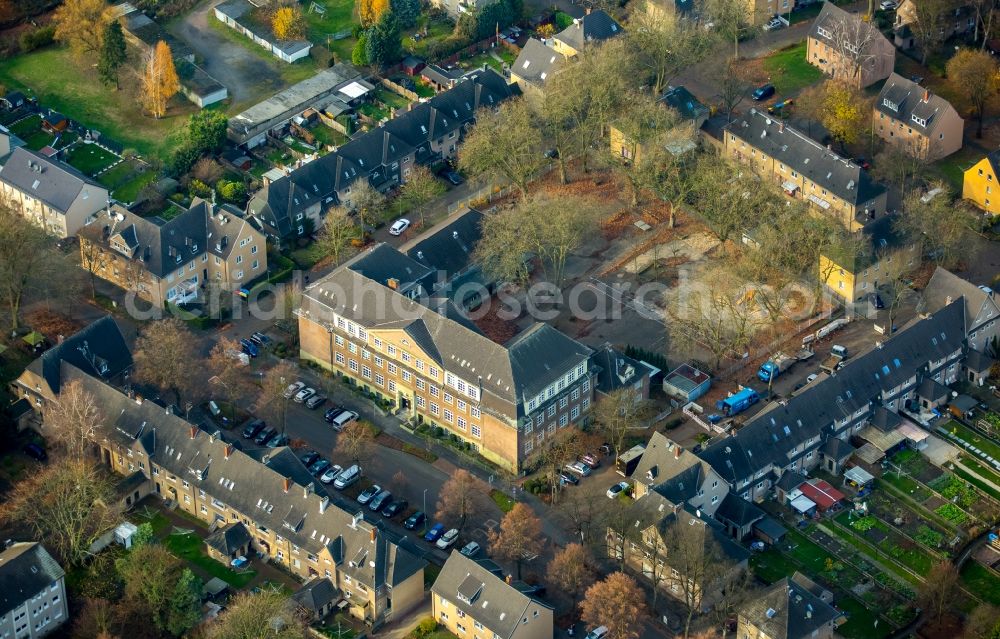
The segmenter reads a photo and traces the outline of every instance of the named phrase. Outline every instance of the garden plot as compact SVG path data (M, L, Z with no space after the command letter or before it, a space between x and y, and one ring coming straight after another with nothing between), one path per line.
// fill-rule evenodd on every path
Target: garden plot
M960 532L960 524L945 518L952 526L946 526L943 522L933 521L931 517L906 504L903 500L893 498L883 492L876 492L867 501L869 512L884 522L893 526L910 538L929 549L943 553L950 553L951 543L960 541L964 536Z
M121 159L118 155L94 143L78 142L68 149L64 157L64 161L89 177L95 177L112 166Z
M895 563L905 569L896 573L914 584L914 575L925 575L939 558L874 515L858 517L851 511L846 511L836 517L832 525L835 532L844 540L863 552L871 554L873 558L885 563ZM922 579L916 578L915 583L919 583Z

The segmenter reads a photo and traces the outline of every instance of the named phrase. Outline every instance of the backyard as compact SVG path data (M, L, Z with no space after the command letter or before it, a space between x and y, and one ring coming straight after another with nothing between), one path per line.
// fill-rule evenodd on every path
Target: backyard
M155 180L157 172L134 160L125 160L98 176L97 180L111 191L112 197L120 202L129 203L134 202L143 188Z
M304 2L304 16L308 26L308 39L314 43L328 47L337 57L338 61L350 61L353 48L357 41L352 35L352 30L356 23L354 15L354 2L350 0L311 0L306 6Z
M786 97L797 92L806 87L822 80L823 76L821 71L807 62L806 55L806 43L802 42L782 49L763 59L763 66L771 82L780 96Z
M219 578L236 588L244 588L257 573L251 570L235 571L208 556L205 551L205 543L199 535L193 532L184 533L176 528L161 540L165 547L169 549L172 553L198 567L211 576Z
M111 166L120 159L117 155L95 144L79 142L69 148L64 157L64 161L89 177L94 177Z

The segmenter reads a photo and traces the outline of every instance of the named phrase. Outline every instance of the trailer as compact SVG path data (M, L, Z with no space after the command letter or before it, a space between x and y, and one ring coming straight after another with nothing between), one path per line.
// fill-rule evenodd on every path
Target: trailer
M639 444L626 451L619 456L616 462L616 472L620 475L627 478L631 476L640 462L645 450L645 444Z
M758 392L752 388L743 388L742 390L722 400L719 400L716 405L717 410L721 411L725 416L730 417L739 413L745 410L757 402L761 398Z
M846 318L840 318L833 321L817 330L815 334L815 339L818 341L849 323L850 320Z

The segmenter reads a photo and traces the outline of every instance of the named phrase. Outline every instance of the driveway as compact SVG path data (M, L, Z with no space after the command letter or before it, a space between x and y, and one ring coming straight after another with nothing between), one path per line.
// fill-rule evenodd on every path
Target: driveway
M285 84L277 70L254 52L219 35L209 24L209 19L218 0L205 0L191 12L168 26L168 31L188 44L197 55L200 64L207 73L222 82L228 90L233 105L256 100L284 88Z

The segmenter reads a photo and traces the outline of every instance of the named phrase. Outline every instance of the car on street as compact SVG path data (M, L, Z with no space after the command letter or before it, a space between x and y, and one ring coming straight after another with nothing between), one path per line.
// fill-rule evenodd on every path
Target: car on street
M752 98L755 101L762 101L772 97L775 93L775 87L771 84L764 84L753 91Z
M813 373L809 375L808 375L806 379L806 384L810 383L815 380L818 376L818 374L817 373Z
M289 440L288 436L283 434L279 432L277 432L266 442L265 446L269 448L275 448L286 445Z
M600 460L598 456L592 453L588 453L581 456L580 460L587 464L592 468L596 468L600 466Z
M361 467L355 464L340 473L334 482L334 487L338 490L343 490L348 487L359 481L362 473Z
M356 412L345 410L336 415L331 422L332 427L338 432L343 430L349 422L357 419L359 416Z
M250 421L244 429L242 434L245 439L252 439L256 437L260 431L264 429L266 425L264 421L260 419L255 419Z
M381 511L382 516L390 519L405 511L408 506L408 502L405 500L396 500L384 505Z
M404 528L408 530L414 530L423 525L426 520L426 515L420 511L416 511L407 518L404 522Z
M314 463L320 457L319 453L313 450L309 450L304 453L300 455L300 460L304 466L308 467Z
M255 332L251 334L249 339L256 344L261 347L265 347L272 341L269 337L263 333L259 332Z
M315 390L311 388L307 387L298 391L294 397L294 401L298 403L303 403L315 394Z
M266 427L257 434L254 440L255 443L259 445L264 445L275 433L275 429L268 427Z
M580 481L578 477L571 473L565 470L561 470L559 475L560 483L563 485L578 485Z
M320 477L321 484L331 484L343 470L341 466L333 464L326 469Z
M296 381L288 386L284 392L283 395L285 399L289 399L296 395L299 391L306 387L305 383L301 381Z
M436 542L436 547L443 550L448 548L454 544L457 540L459 535L458 529L454 528L444 533Z
M392 498L391 492L387 490L382 490L371 499L368 505L369 509L374 512L378 512L386 505L391 502Z
M450 183L455 186L462 185L465 181L461 174L454 170L447 170L442 173L443 177Z
M358 503L363 505L367 504L382 491L381 486L374 484L360 493L356 499Z
M256 358L259 354L259 349L257 344L248 339L245 338L240 340L240 345L242 352L248 355L253 358Z
M770 19L763 27L764 31L769 31L778 30L784 27L784 22L776 16Z
M880 9L883 11L892 11L896 9L898 5L895 0L883 0L880 4Z
M476 556L480 550L480 545L474 541L470 541L464 546L459 550L459 553L464 556L472 558Z
M327 409L324 414L324 420L328 423L332 423L335 417L345 410L339 407L334 406Z
M34 460L41 462L46 462L48 458L45 450L41 446L33 442L26 444L23 448L23 452Z
M437 523L432 526L424 536L424 540L430 542L437 542L440 537L444 534L445 530L444 524Z
M321 458L314 462L309 468L311 474L315 476L320 477L331 467L331 461Z
M585 639L604 639L609 633L609 629L605 626L600 626L588 632Z
M586 477L590 475L592 470L589 465L581 461L577 461L566 465L565 469L582 477Z
M326 397L319 395L314 395L307 400L306 399L305 405L310 409L316 409L327 401Z
M629 484L623 481L613 485L608 489L606 493L607 497L612 499L616 498L625 491L629 488Z
M393 223L389 230L390 235L397 236L401 235L409 228L411 224L410 220L404 218L400 218Z

